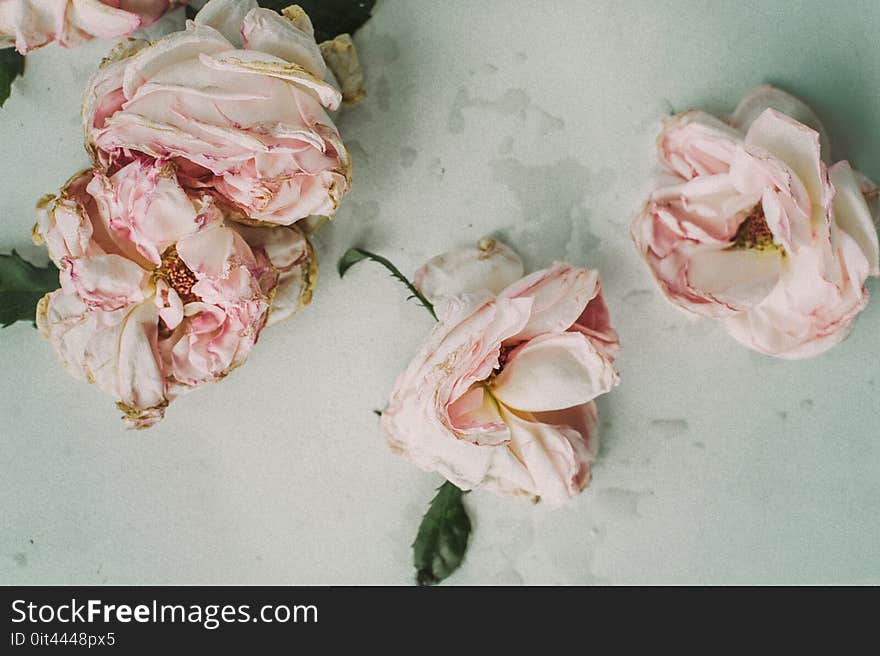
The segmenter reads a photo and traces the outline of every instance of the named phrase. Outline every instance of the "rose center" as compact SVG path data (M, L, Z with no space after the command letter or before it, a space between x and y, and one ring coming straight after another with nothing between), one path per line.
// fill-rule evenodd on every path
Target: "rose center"
M156 275L167 282L177 293L184 304L199 300L198 296L191 290L198 281L196 275L181 259L175 247L171 246L163 253L160 266L156 271Z
M734 245L741 248L760 250L777 247L773 240L773 235L767 223L762 205L758 204L739 226L733 240Z

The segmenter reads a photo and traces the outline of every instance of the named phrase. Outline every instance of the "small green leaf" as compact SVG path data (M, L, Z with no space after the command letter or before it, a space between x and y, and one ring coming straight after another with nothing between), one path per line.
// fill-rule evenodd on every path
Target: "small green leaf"
M375 0L259 0L260 6L280 11L290 5L297 4L308 14L315 30L315 35L317 43L332 39L342 33L354 34L370 17L375 4Z
M11 92L12 82L19 76L23 74L25 63L25 57L17 52L12 48L4 48L0 50L0 107L2 107Z
M453 573L461 564L466 551L471 530L471 524L462 501L464 492L448 481L440 487L420 525L417 537L413 544L414 556L414 564L417 572L416 579L419 585L435 585Z
M46 268L37 267L21 258L14 249L10 255L0 254L0 325L6 327L19 320L35 321L37 303L47 293L59 287L59 272L51 262Z
M436 320L437 318L433 306L403 274L387 259L381 256L359 248L350 248L340 259L338 263L338 270L340 277L344 277L345 273L355 264L365 259L371 260L380 264L390 271L391 275L407 287L411 294L408 298L414 298L431 313L432 317Z

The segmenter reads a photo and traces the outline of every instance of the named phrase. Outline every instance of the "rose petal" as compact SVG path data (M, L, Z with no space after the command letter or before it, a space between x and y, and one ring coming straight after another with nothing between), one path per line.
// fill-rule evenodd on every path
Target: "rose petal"
M730 124L744 133L749 130L753 122L768 109L773 109L782 114L786 115L818 132L820 136L821 152L826 163L830 163L831 150L827 133L818 117L808 105L794 96L770 85L764 84L754 88L741 100L730 119Z
M523 276L523 265L518 255L503 243L493 239L483 239L477 247L460 249L432 258L416 272L413 280L415 285L432 303L442 298L467 293L486 291L497 294Z
M758 146L781 160L796 174L809 195L813 211L812 222L814 226L825 221L825 210L831 199L830 190L821 160L819 133L812 129L772 109L767 109L751 125L746 136L746 143L751 146Z
M524 328L518 333L510 338L513 342L529 339L543 333L565 331L575 323L589 302L598 293L598 272L573 267L567 264L557 263L553 267L535 272L510 285L499 294L499 298L529 298L533 301L530 319Z
M319 79L325 79L327 71L322 55L313 35L299 29L289 19L270 9L254 9L245 16L241 31L245 49L268 53L291 63L297 64Z
M520 410L536 412L556 410L583 404L608 391L617 384L619 379L609 359L597 350L584 334L573 332L540 335L512 351L507 362L491 384L492 394L505 405Z
M839 228L851 236L860 247L869 264L870 275L876 276L880 275L880 263L878 263L878 236L871 213L863 195L860 184L848 162L842 161L829 168L830 179L835 189L835 194L833 207L834 219Z
M779 252L772 249L766 250L731 248L722 249L703 249L694 253L688 263L686 275L691 288L710 295L719 302L736 309L746 309L757 305L762 302L778 283L782 270L782 259Z
M243 42L242 35L243 23L246 15L259 6L257 0L209 0L197 14L194 19L194 23L211 27L219 32L234 46L240 48Z

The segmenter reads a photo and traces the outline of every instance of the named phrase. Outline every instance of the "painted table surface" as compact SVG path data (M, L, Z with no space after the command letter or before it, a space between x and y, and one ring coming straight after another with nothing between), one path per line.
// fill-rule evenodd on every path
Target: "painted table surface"
M600 401L603 443L590 488L559 511L478 492L465 498L475 529L465 563L448 583L715 583L880 582L880 402L880 300L868 305L849 340L821 358L796 362L778 361L744 350L711 322L689 320L661 299L629 240L628 223L648 190L654 169L653 144L661 115L693 107L726 113L755 83L774 82L811 102L830 130L838 159L846 157L874 179L880 178L880 64L876 36L880 7L877 2L553 2L384 0L356 39L367 74L368 99L338 118L355 163L354 186L335 219L315 240L324 269L312 305L292 320L266 331L247 364L223 382L175 401L163 423L148 432L125 432L110 398L64 374L47 345L27 323L0 332L0 583L410 583L413 579L410 544L439 479L391 455L378 432L374 410L383 407L392 383L432 326L432 319L379 266L362 264L340 281L334 263L349 245L381 251L408 274L433 254L492 235L508 240L534 270L558 259L599 269L621 340L620 386ZM73 52L48 47L29 57L29 70L0 114L0 244L43 262L46 255L29 242L35 201L87 164L79 127L79 97L87 79L111 43L95 42Z

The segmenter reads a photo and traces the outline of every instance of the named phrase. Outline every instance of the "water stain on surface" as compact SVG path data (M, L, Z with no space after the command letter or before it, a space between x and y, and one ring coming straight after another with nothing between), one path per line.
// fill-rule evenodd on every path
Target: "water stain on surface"
M527 165L513 158L492 159L489 165L493 179L507 187L522 209L522 221L510 230L509 238L512 243L521 244L521 250L532 252L524 253L541 261L564 259L582 263L584 257L597 251L603 241L590 228L590 212L587 206L587 199L592 187L589 169L573 158L566 158L549 165Z
M27 555L23 552L16 552L12 557L17 566L22 567L27 567Z
M391 103L390 99L391 95L390 84L387 77L383 74L379 78L375 86L376 91L375 91L379 109L383 112L389 112L391 109Z
M465 125L464 109L478 109L495 113L504 116L512 116L524 122L531 114L538 118L539 130L542 135L564 128L564 120L551 114L539 106L533 103L530 96L524 89L514 88L506 90L500 98L492 100L473 97L466 87L461 87L456 94L449 114L447 126L449 131L454 134L464 133Z
M638 511L638 507L641 500L646 497L653 496L653 493L649 491L637 491L614 487L611 487L596 491L596 498L598 505L610 514L616 517L625 518L637 518L641 516Z
M371 223L377 219L380 211L380 207L377 201L370 200L361 202L348 201L348 210L353 217L361 224L367 224Z
M689 430L689 425L687 421L683 419L655 419L650 422L651 427L662 433L665 437L673 437Z
M417 150L411 147L401 147L400 152L400 160L402 168L411 168L414 164L418 154Z

